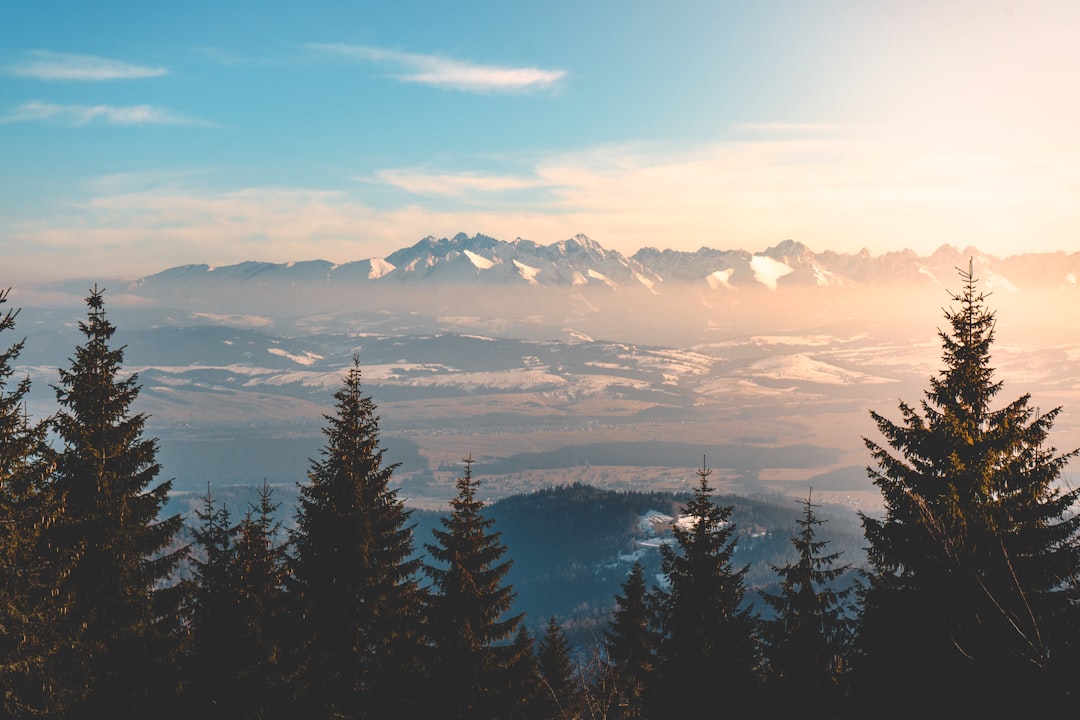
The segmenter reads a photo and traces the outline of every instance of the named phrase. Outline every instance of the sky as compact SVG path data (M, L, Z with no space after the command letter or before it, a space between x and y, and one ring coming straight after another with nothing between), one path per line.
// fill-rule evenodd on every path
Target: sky
M763 250L789 238L820 252L931 252L945 243L1005 256L1027 251L1080 251L1080 3L1070 0L992 1L866 0L435 2L304 2L5 0L0 25L0 286L71 277L139 277L181 264L324 259L340 263L385 255L429 235L480 234L550 243L581 233L628 255L643 247Z

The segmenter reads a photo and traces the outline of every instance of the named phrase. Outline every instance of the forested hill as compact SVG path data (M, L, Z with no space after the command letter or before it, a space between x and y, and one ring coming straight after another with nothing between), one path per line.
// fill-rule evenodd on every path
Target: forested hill
M650 585L658 582L660 559L658 544L670 539L662 519L647 531L649 513L677 517L689 495L669 492L619 492L575 483L502 498L488 506L486 513L495 520L493 529L500 532L513 565L507 577L516 591L515 611L526 613L530 627L542 625L552 614L560 620L573 643L585 644L602 635L617 593L635 558L643 563ZM800 507L788 497L747 497L717 495L717 504L734 506L732 517L739 539L735 565L750 565L746 583L754 589L775 584L777 577L770 564L780 565L795 558L790 539ZM843 562L862 565L864 541L855 515L841 507L821 507L820 517L829 521L822 526L821 537L830 542L829 551L841 551ZM417 510L412 517L417 524L414 533L418 549L432 541L431 529L438 526L441 513Z

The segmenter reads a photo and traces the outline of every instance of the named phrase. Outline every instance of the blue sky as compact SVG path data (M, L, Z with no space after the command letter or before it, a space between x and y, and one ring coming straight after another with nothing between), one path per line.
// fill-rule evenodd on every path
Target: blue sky
M384 255L430 234L477 233L550 243L580 232L628 254L643 246L761 250L790 237L819 250L884 252L909 248L925 254L946 242L1007 256L1025 250L1080 250L1080 53L1080 3L1048 0L1021 3L822 0L815 2L392 2L13 2L5 3L0 31L0 248L7 284L69 276L139 276L181 263L324 259L339 262Z

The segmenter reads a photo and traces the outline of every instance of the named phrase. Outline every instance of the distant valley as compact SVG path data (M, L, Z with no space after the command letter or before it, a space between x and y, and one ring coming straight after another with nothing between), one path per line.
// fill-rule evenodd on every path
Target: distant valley
M1004 260L946 247L927 259L903 252L880 257L815 253L790 241L760 253L702 250L692 254L647 249L627 258L582 236L549 246L460 235L448 240L429 238L387 257L337 265L328 262L250 263L229 267L185 266L137 280L100 279L128 371L138 371L143 388L137 408L151 415L150 431L161 439L160 461L180 492L196 492L208 483L297 483L321 445L320 427L343 369L355 353L362 363L366 390L378 404L389 459L398 462L402 492L416 507L437 508L451 495L461 458L471 454L491 498L581 481L611 490L685 490L704 457L723 491L741 494L804 494L811 485L822 500L873 511L878 496L866 477L867 456L861 437L875 434L868 409L894 416L898 399L916 403L941 360L936 332L959 266L972 260L1000 320L994 360L1007 399L1029 391L1043 407L1065 406L1052 439L1062 449L1080 446L1080 330L1072 309L1080 306L1080 254L1022 255ZM76 344L87 280L15 289L11 303L23 307L18 330L29 337L18 368L35 381L32 414L52 412L51 384Z

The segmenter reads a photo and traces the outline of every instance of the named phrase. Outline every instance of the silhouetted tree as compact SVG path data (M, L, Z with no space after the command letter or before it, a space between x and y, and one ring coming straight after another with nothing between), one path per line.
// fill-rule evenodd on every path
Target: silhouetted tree
M46 443L47 423L31 423L24 408L31 383L26 377L12 387L13 365L24 345L18 340L0 354L0 714L6 717L28 717L63 712L80 694L64 679L63 668L54 661L59 650L77 642L78 633L62 624L63 607L54 592L74 561L74 553L58 551L47 542L47 535L59 519L60 507L56 490L49 482L56 457ZM0 333L14 329L17 310L0 314ZM0 306L7 302L9 290L0 290Z
M836 589L835 583L851 569L849 565L834 566L841 553L824 553L828 541L817 539L816 527L824 523L814 514L811 493L802 503L805 511L797 521L798 531L790 538L798 556L796 561L772 567L781 579L780 591L775 594L763 592L762 596L776 613L775 619L765 623L766 649L769 663L770 697L771 706L776 714L825 717L836 710L840 680L845 670L853 633L854 609L849 599L855 587Z
M201 548L202 559L196 558L190 617L191 648L187 664L188 713L210 718L273 718L284 674L282 650L284 613L285 549L277 540L281 524L272 518L279 505L272 502L270 489L264 481L257 504L249 507L240 523L232 526L227 508L217 506L209 491L197 513L201 525L193 529L194 542Z
M1043 446L1059 408L1039 414L1026 394L996 410L990 405L1002 386L989 363L996 319L977 288L972 264L962 275L964 290L952 298L960 307L945 311L950 329L940 332L945 369L932 379L918 410L902 401L900 424L871 413L886 444L865 441L877 466L869 471L884 500L884 518L863 516L871 567L861 628L859 682L865 698L894 716L1009 715L1033 716L1066 706L1075 675L1078 595L1076 582L1080 569L1079 517L1071 511L1080 491L1061 492L1056 485L1062 470L1074 453L1062 454Z
M660 591L658 599L659 623L663 633L659 648L652 715L656 717L679 717L707 708L723 709L727 712L740 712L745 708L758 683L758 651L753 619L748 608L743 607L746 567L735 569L731 563L736 541L734 524L730 521L732 507L715 505L708 481L711 470L705 467L698 471L699 484L683 511L687 523L674 525L675 546L661 545L663 571L670 589Z
M436 543L425 545L435 563L423 566L433 585L429 614L433 656L430 682L443 718L505 717L519 708L521 688L507 682L507 678L520 673L516 666L527 661L517 643L506 644L518 631L523 615L509 615L514 597L512 586L502 583L512 563L500 560L507 550L500 542L500 534L491 530L493 521L483 515L484 502L475 495L479 483L472 478L472 459L467 457L465 472L456 482L457 496L451 500L451 514L442 520L443 529L433 529Z
M373 399L362 394L360 360L355 356L341 387L335 394L336 414L325 416L326 445L308 473L310 483L301 487L296 529L292 536L295 559L292 569L295 583L292 589L300 614L300 628L304 642L304 712L310 717L378 718L403 716L417 697L415 692L421 655L423 598L416 576L421 562L413 556L413 542L408 511L391 485L395 465L384 465Z
M580 715L581 703L578 681L566 639L556 619L553 615L549 619L545 633L538 644L537 653L540 673L542 680L541 704L546 708L545 716L553 718L566 719L575 718Z
M616 596L616 606L610 628L605 633L605 644L608 660L611 665L618 697L616 718L644 718L644 700L653 676L656 650L659 638L652 624L653 613L644 577L644 571L640 562L635 562L626 580L621 586L623 594Z
M545 690L536 653L536 645L524 622L521 622L504 661L503 667L497 676L504 687L502 691L502 706L497 717L509 720L539 720L546 718L543 700Z
M172 482L167 481L152 485L161 468L156 461L156 440L142 437L147 416L130 410L139 392L136 375L121 379L122 349L109 346L116 328L106 318L102 293L95 288L87 299L88 319L78 325L86 343L76 348L70 369L61 369L57 398L61 408L53 423L62 443L54 485L64 504L62 519L50 529L50 543L78 558L58 588L66 607L65 626L81 630L78 644L70 649L69 663L87 697L65 717L166 717L176 706L179 676L175 669L181 595L176 586L166 586L185 550L171 547L183 522L179 516L159 518Z

